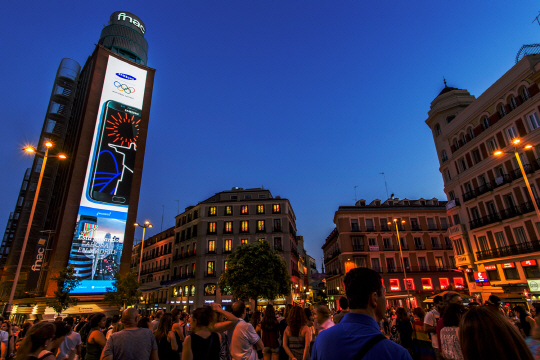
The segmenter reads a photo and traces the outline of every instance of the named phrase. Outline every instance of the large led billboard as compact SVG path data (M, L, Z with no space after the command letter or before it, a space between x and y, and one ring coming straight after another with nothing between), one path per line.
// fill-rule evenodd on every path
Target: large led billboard
M123 246L137 148L147 71L109 55L99 106L99 110L93 134L82 134L82 136L92 136L90 159L87 166L85 179L68 264L74 267L76 274L82 282L72 293L102 293L112 286L114 275L120 268L120 262Z

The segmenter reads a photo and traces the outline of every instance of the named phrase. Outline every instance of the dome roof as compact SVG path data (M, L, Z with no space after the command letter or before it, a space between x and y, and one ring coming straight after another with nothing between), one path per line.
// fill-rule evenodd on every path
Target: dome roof
M441 92L440 92L438 96L442 95L448 92L455 90L460 90L460 89L452 87L445 86Z

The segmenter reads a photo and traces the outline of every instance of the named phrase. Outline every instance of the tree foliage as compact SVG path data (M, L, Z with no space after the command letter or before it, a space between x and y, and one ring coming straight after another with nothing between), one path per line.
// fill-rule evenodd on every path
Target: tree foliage
M51 280L55 281L57 285L57 289L54 293L54 299L48 303L48 306L54 309L58 315L61 313L72 305L75 306L79 300L78 298L70 297L70 293L80 284L80 280L75 274L75 269L70 265L66 268L62 269L56 277L52 277Z
M134 305L139 302L139 298L143 295L138 289L141 284L137 279L137 273L131 272L122 278L119 272L117 272L114 277L113 288L107 288L107 292L104 297L104 300L111 306L115 306L119 309Z
M220 278L218 285L222 293L231 293L234 297L245 300L252 299L274 299L286 296L290 294L292 284L287 266L284 260L272 249L267 241L258 241L253 243L240 245L236 249L227 259L227 269Z

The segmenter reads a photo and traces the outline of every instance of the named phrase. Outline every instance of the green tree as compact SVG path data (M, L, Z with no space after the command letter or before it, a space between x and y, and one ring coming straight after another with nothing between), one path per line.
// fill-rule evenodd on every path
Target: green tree
M69 264L68 267L63 269L59 272L58 276L50 278L57 283L57 289L54 293L54 299L48 303L48 306L54 309L58 315L61 313L72 305L75 306L79 300L78 298L70 297L70 293L79 285L81 281L75 274L74 268Z
M252 243L238 246L234 252L227 258L227 269L220 278L218 285L223 293L230 293L235 297L244 300L253 299L257 301L259 299L274 299L286 296L290 294L292 284L287 266L284 260L272 249L267 241L259 241Z
M134 305L139 302L139 298L143 295L138 289L141 284L137 279L137 273L131 272L122 278L119 272L117 272L114 277L113 288L107 288L107 292L104 297L104 301L108 302L110 306L115 306L119 309L128 307Z

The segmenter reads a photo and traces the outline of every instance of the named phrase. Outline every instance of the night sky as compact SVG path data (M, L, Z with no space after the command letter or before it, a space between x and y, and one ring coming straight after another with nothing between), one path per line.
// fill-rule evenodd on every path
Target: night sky
M339 205L352 205L356 199L387 198L382 173L386 174L389 192L400 198L446 198L430 129L424 124L431 102L443 88L443 75L450 86L466 89L477 97L514 65L517 52L523 44L540 43L540 26L533 22L540 9L536 1L375 1L199 1L75 1L12 1L2 4L2 53L0 57L3 140L0 146L3 196L0 206L0 226L4 226L14 206L25 169L31 166L31 159L20 150L24 144L38 141L57 68L62 57L71 58L84 65L111 13L118 10L133 12L145 22L149 53L149 66L157 69L151 111L138 218L139 222L148 219L155 224L150 236L160 231L163 206L165 211L163 229L173 226L179 200L180 211L219 192L236 186L246 188L261 187L290 200L297 218L298 235L304 235L308 252L316 258L319 271L324 240L334 227L333 216Z

